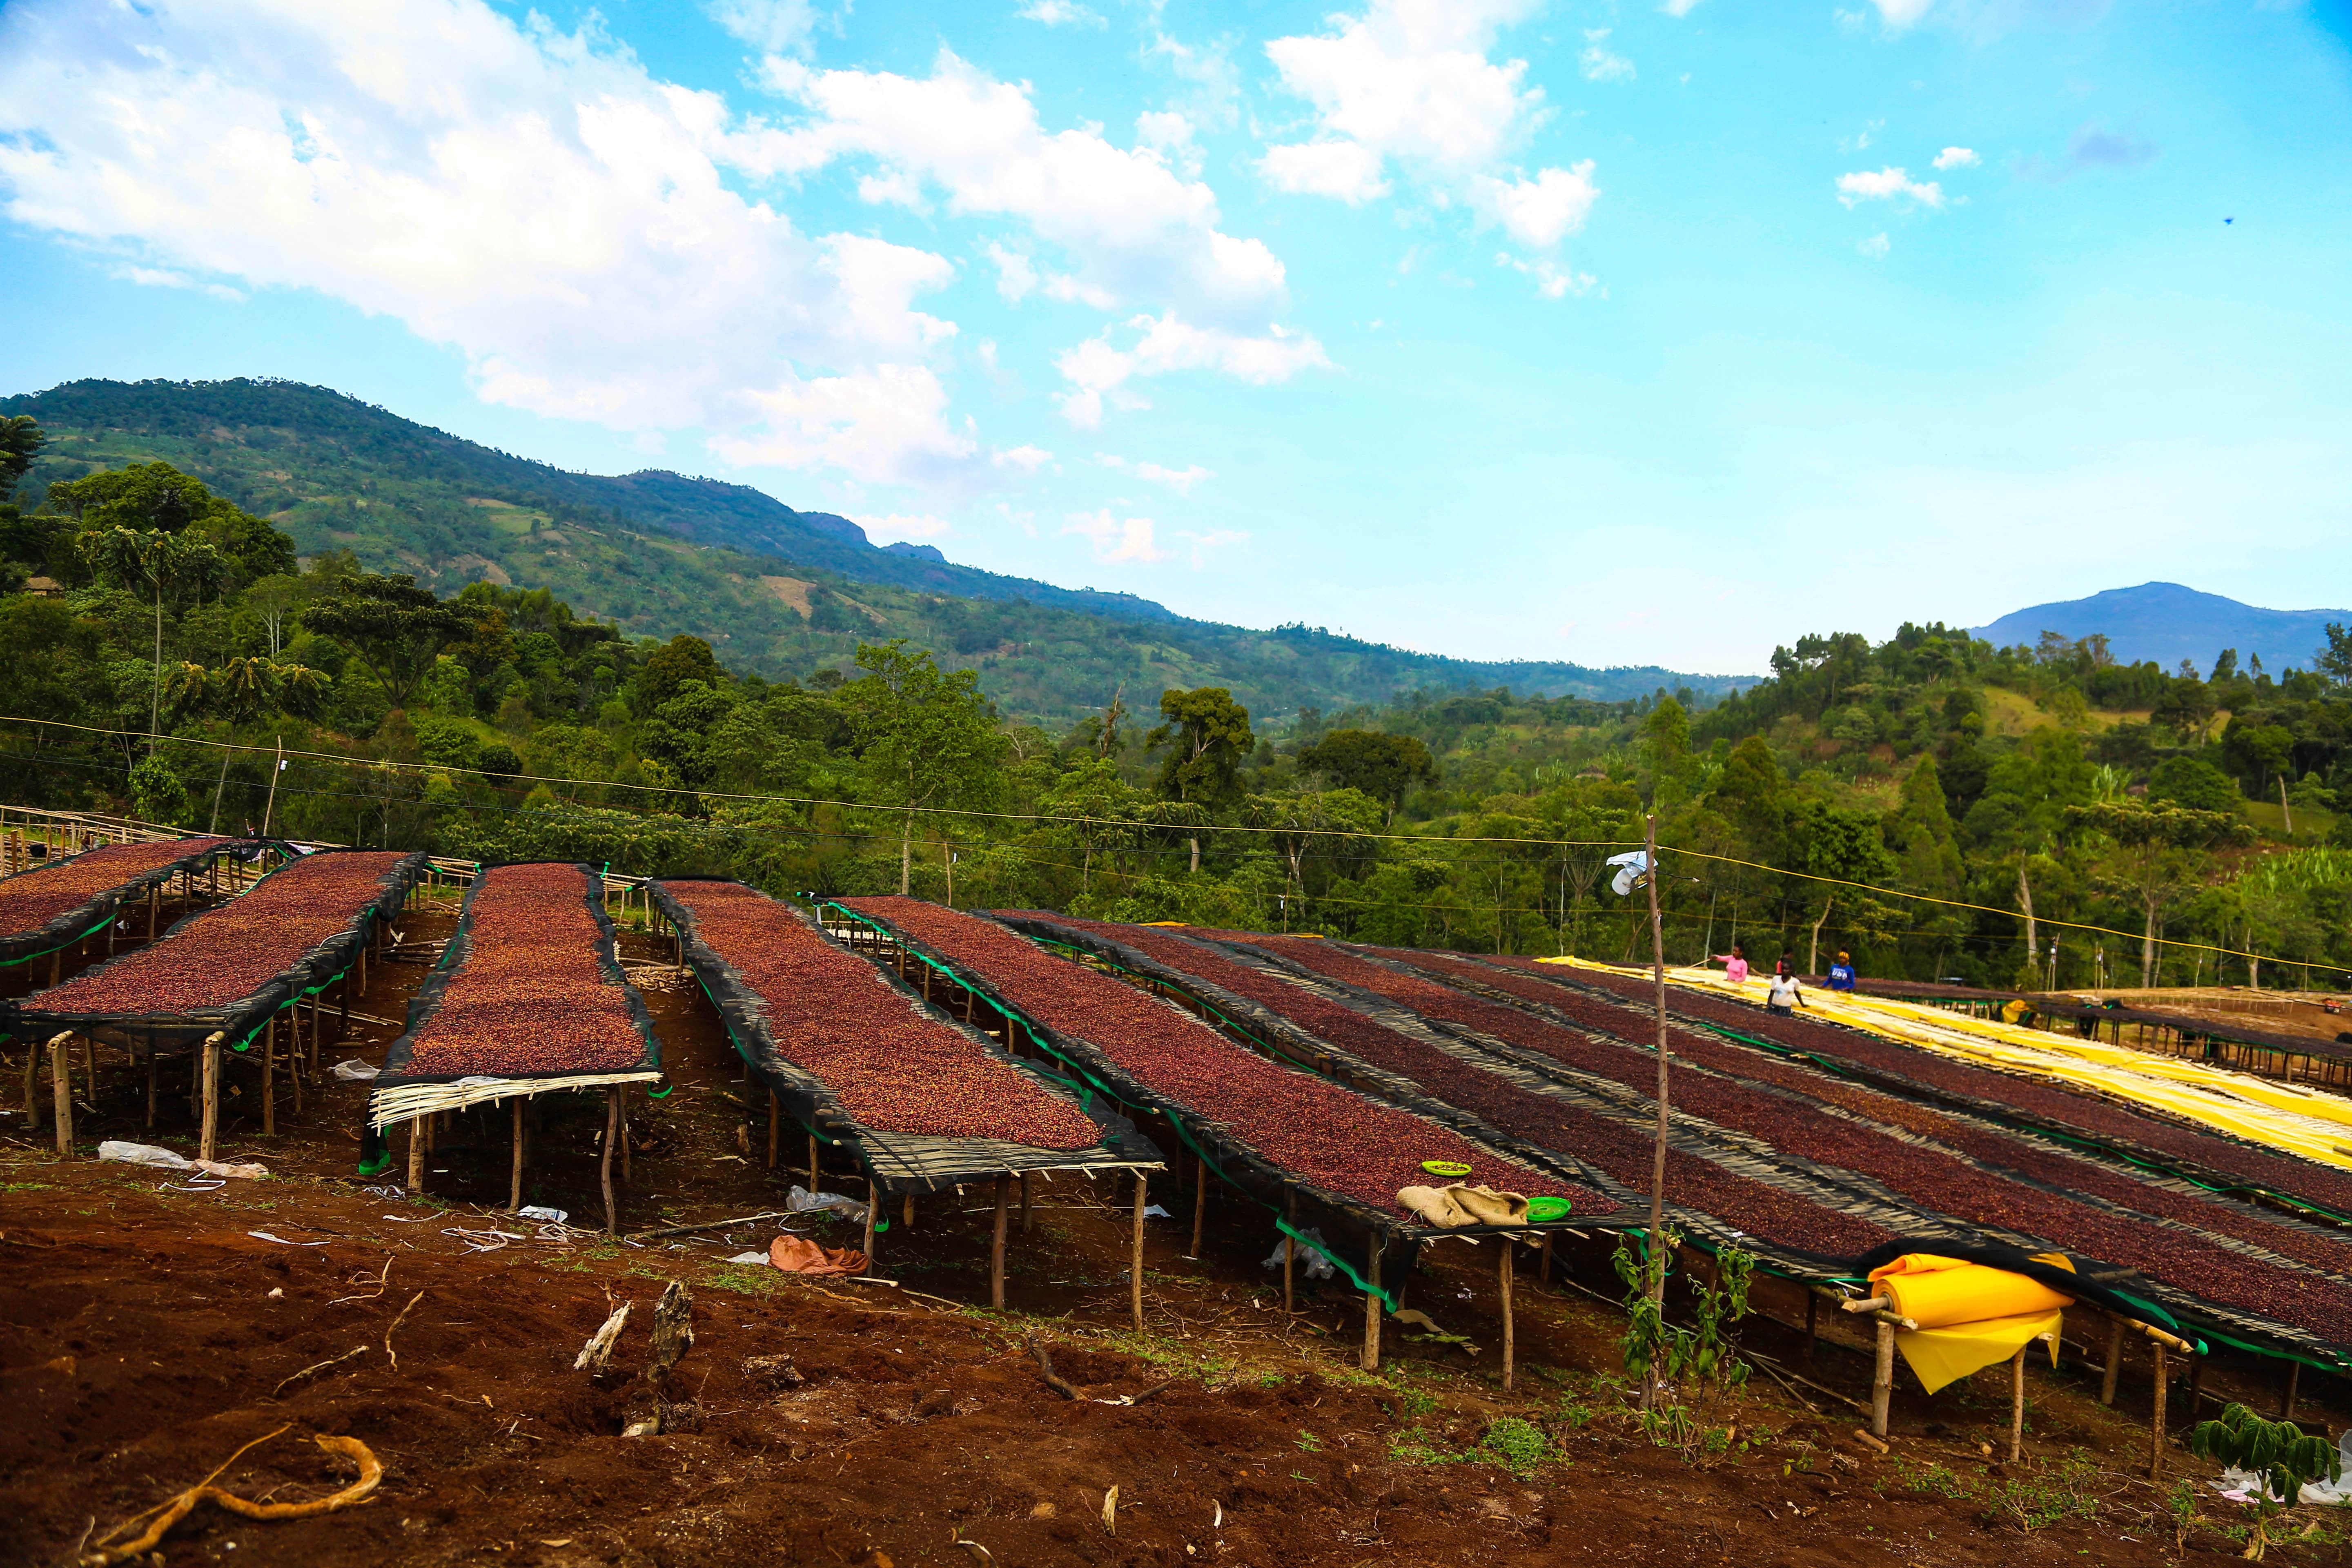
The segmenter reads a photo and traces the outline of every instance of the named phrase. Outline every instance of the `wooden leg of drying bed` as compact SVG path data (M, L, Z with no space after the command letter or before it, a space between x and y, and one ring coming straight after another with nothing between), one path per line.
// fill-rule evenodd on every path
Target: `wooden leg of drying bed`
M621 1159L622 1181L624 1185L632 1184L632 1152L627 1117L628 1085L614 1086L613 1092L617 1113L617 1137Z
M60 1158L70 1156L72 1141L71 1070L68 1051L71 1034L58 1034L48 1044L50 1062L56 1148Z
M40 1129L42 1118L38 1090L38 1068L41 1053L39 1048L27 1042L24 1079L23 1105L30 1131L37 1132Z
M808 1139L808 1179L807 1189L813 1196L818 1189L819 1174L819 1143L815 1134L811 1132Z
M1000 1311L1005 1309L1005 1258L1008 1229L1010 1177L1000 1174L995 1180L995 1199L991 1262L991 1308Z
M769 1095L769 1117L766 1158L766 1167L772 1171L778 1163L780 1146L781 1119L780 1097L772 1089Z
M2100 1405L2112 1406L2116 1400L2125 1340L2124 1323L2120 1318L2110 1316L2102 1384L2099 1399Z
M2280 1417L2284 1421L2294 1420L2299 1388L2299 1381L2301 1363L2290 1361L2289 1365L2289 1373Z
M1805 1350L1806 1360L1810 1363L1813 1361L1818 1345L1818 1318L1821 1297L1809 1287L1807 1296L1806 1321L1805 1326L1807 1340Z
M199 1158L209 1161L215 1158L218 1112L221 1047L217 1038L209 1038L200 1047L198 1068L200 1085L200 1130Z
M2022 1430L2025 1408L2025 1362L2026 1347L2021 1346L2012 1358L2011 1364L2011 1387L2012 1405L2008 1462L2012 1465L2018 1463L2021 1457Z
M1539 1284L1548 1286L1553 1245L1553 1235L1547 1231L1541 1237L1538 1260Z
M289 1058L289 1067L294 1092L294 1108L298 1114L302 1111L304 1100L305 1054L299 1032ZM311 1023L313 1047L314 1049L317 1021L314 1014ZM294 1015L299 1017L299 1003Z
M420 1114L409 1118L408 1160L407 1164L407 1189L412 1197L420 1194L424 1184L426 1131L426 1118Z
M263 1065L261 1085L263 1135L274 1135L274 1082L276 1047L276 1018L274 1015L265 1026Z
M1381 1250L1380 1237L1376 1235L1371 1238L1369 1269L1369 1288L1365 1293L1366 1315L1363 1344L1360 1359L1361 1369L1367 1372L1378 1371L1380 1356L1381 1324L1381 1301L1379 1294Z
M1139 1331L1145 1325L1143 1304L1144 1282L1144 1237L1148 1182L1145 1173L1139 1169L1135 1173L1130 1245L1130 1302L1133 1326Z
M512 1143L509 1211L519 1210L521 1206L522 1188L525 1158L525 1134L523 1114L523 1097L516 1096L511 1102Z
M1871 1430L1874 1436L1883 1438L1887 1435L1895 1353L1895 1330L1893 1325L1882 1321L1876 1324L1877 1337L1872 1400Z
M614 1146L621 1135L621 1101L617 1088L608 1089L607 1121L600 1163L601 1188L605 1210L607 1234L617 1234L617 1214L613 1183L612 1158Z
M147 1084L145 1126L152 1132L156 1122L158 1090L158 1062L156 1053L151 1042L147 1057Z
M1283 1275L1284 1310L1286 1316L1295 1312L1295 1295L1294 1291L1296 1243L1286 1232L1283 1238Z
M1024 1171L1020 1177L1020 1203L1021 1230L1024 1235L1029 1234L1032 1226L1032 1175Z
M902 1207L901 1223L902 1228L910 1232L914 1222L915 1213L914 1194L910 1192L902 1195Z
M1197 1162L1195 1201L1191 1250L1187 1255L1189 1258L1198 1260L1202 1251L1210 1175L1205 1158Z
M2161 1341L2153 1343L2154 1378L2149 1476L2152 1482L2160 1480L2167 1436L2167 1402L2169 1375L2167 1347Z
M864 1249L866 1259L866 1271L870 1276L877 1272L875 1260L877 1224L880 1194L877 1185L869 1178L866 1186Z
M1515 1373L1515 1321L1514 1318L1515 1250L1509 1237L1497 1237L1500 1255L1499 1268L1499 1294L1503 1331L1502 1352L1502 1386L1507 1393L1513 1389Z

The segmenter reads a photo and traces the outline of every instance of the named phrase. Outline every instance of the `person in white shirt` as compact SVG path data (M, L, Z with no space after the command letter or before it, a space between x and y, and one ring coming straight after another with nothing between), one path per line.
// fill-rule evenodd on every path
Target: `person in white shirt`
M1800 982L1794 973L1785 970L1770 978L1767 1012L1778 1015L1791 1015L1795 1005L1805 1005Z

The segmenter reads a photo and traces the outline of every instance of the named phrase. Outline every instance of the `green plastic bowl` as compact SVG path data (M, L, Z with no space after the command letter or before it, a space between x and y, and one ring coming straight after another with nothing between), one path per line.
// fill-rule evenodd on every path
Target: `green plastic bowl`
M1528 1218L1530 1223L1551 1223L1568 1218L1573 1208L1570 1200L1553 1195L1542 1195L1529 1198Z
M1422 1168L1425 1173L1451 1180L1458 1179L1472 1174L1472 1167L1465 1163L1438 1160L1423 1161Z

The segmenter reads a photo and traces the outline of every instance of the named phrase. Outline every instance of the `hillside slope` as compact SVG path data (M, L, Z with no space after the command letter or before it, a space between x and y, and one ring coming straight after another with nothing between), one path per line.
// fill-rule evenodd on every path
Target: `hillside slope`
M347 549L370 568L410 573L446 594L477 579L551 589L582 611L610 618L633 636L702 635L733 665L776 678L845 662L858 641L904 635L955 666L978 668L1007 715L1058 725L1101 706L1123 685L1129 707L1148 711L1166 686L1224 685L1261 716L1385 701L1401 690L1510 688L1522 693L1621 700L1685 684L1709 695L1746 681L1648 668L1595 669L1566 663L1465 661L1411 652L1297 626L1262 631L1183 618L1148 600L1003 576L946 562L931 551L875 548L847 519L795 510L751 488L652 469L616 478L578 474L489 449L325 389L273 382L80 382L0 400L0 416L31 414L53 437L29 479L26 500L50 481L132 461L165 459L287 529L305 554Z
M2106 590L2085 598L2032 606L2003 616L1976 632L1999 646L2033 645L2042 631L2055 632L2073 640L2104 634L2119 662L2155 660L2169 671L2183 658L2208 671L2223 648L2235 648L2242 663L2257 655L2272 671L2311 668L2315 652L2325 646L2324 626L2330 622L2352 623L2352 611L2323 609L2287 611L2263 608L2173 583L2153 582L2134 587Z

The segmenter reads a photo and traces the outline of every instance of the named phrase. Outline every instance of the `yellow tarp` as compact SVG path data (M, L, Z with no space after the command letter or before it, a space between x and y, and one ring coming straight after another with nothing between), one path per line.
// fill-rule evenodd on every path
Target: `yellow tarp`
M1875 1293L1888 1297L1895 1313L1921 1324L1916 1331L1897 1331L1895 1343L1929 1394L1985 1367L2011 1359L2021 1347L2047 1333L2054 1368L2063 1312L2074 1300L2024 1275L1932 1254L1908 1254L1870 1273ZM2072 1270L2072 1264L2057 1254L2044 1254L2036 1260Z
M1891 1040L1992 1068L2065 1082L2161 1110L2292 1154L2352 1170L2352 1098L2278 1083L2231 1069L2023 1026L1962 1016L1922 1004L1808 989L1804 998L1815 1015ZM1686 988L1734 994L1754 1003L1763 1001L1767 984L1760 976L1734 986L1718 971L1670 968L1668 981ZM1541 961L1645 977L1650 972L1572 957Z

